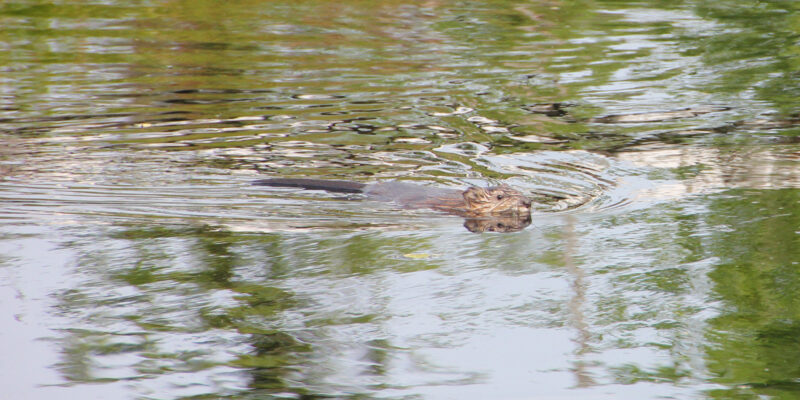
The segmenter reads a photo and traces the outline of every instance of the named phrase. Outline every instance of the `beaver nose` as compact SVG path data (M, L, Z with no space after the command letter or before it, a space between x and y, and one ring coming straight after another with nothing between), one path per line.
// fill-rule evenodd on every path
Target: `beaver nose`
M529 208L530 208L532 203L530 199L528 198L523 198L522 203L524 205Z

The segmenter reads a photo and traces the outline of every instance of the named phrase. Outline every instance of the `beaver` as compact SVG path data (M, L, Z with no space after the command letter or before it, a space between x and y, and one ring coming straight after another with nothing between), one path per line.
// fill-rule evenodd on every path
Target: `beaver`
M472 219L500 218L513 220L518 222L509 224L502 224L502 227L511 226L519 226L527 220L530 224L531 200L520 192L506 185L492 186L484 188L478 187L470 187L464 190L431 187L393 181L382 183L369 184L351 181L289 178L274 178L252 181L253 185L285 187L297 187L305 189L344 193L361 193L371 200L395 202L405 208L413 209L428 208ZM480 223L485 229L491 227L502 231L490 222Z

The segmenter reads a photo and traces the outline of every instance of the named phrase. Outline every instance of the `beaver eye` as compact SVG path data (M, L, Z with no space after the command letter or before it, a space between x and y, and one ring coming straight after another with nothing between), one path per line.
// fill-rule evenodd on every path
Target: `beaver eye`
M504 195L502 194L498 194L497 196L496 194L496 199L498 200L502 200L504 197Z

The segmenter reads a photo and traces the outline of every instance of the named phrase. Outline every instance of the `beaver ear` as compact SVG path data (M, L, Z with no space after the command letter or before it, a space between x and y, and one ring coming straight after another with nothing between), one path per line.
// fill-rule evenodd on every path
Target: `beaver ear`
M463 197L468 201L473 201L481 197L481 196L485 189L477 187L470 187L463 192Z

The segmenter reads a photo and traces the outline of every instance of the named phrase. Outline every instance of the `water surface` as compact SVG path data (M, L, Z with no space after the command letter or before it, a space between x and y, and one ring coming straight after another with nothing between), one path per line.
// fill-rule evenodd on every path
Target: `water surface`
M800 141L798 137L797 7L790 2L694 1L576 1L262 2L164 1L44 2L21 0L0 4L0 303L2 307L0 379L9 398L232 399L297 398L486 399L579 398L792 398L797 389L800 268ZM459 217L323 192L250 186L251 180L274 176L344 179L366 182L401 180L442 187L508 183L536 200L532 225L521 231L507 234L470 233Z

